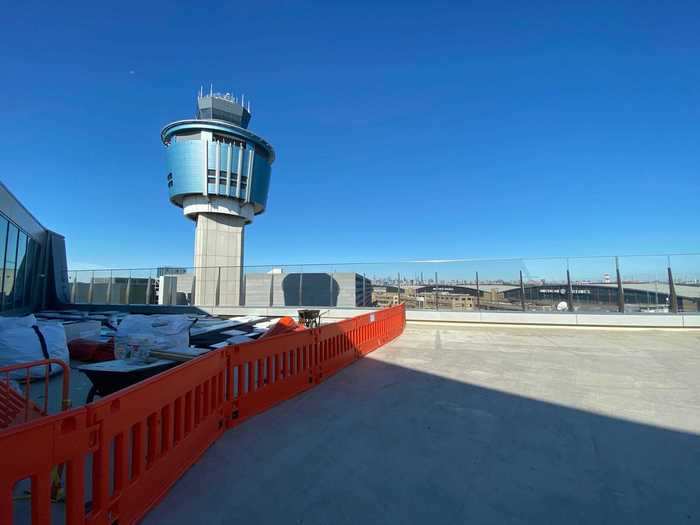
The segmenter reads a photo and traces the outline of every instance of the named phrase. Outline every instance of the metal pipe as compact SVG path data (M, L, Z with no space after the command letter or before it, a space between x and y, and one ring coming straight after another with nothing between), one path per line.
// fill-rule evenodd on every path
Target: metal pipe
M525 303L525 299L524 288L522 270L520 270L519 274L520 290L521 308L524 312L526 310Z

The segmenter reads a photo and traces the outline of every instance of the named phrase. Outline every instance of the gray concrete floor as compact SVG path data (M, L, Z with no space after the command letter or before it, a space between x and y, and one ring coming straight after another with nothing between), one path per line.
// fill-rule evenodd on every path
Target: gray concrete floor
M619 330L535 327L408 326L402 337L342 371L317 388L284 403L225 434L173 488L161 504L146 517L145 523L288 523L293 524L422 523L700 523L700 331Z

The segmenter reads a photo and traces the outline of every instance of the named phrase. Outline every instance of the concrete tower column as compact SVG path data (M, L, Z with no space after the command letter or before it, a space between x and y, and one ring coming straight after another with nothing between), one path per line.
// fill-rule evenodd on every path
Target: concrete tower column
M244 231L245 220L240 217L222 214L201 213L197 217L195 236L195 251L194 255L195 277L195 304L205 306L217 305L217 295L219 305L234 306L242 305L243 299L243 269Z

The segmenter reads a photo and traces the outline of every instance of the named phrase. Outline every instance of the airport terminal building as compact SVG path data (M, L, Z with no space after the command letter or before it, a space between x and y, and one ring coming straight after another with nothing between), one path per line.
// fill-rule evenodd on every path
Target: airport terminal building
M670 303L670 289L667 283L654 282L654 283L623 283L624 302L627 307L644 309L649 307L666 306ZM618 304L619 295L617 284L607 283L593 283L589 284L571 284L571 293L574 305L583 304L588 306ZM553 284L524 285L524 298L527 303L538 305L554 305L568 300L567 285L559 283ZM675 289L679 311L700 311L700 286L676 284ZM520 301L521 292L519 287L514 287L504 292L504 298L512 302Z

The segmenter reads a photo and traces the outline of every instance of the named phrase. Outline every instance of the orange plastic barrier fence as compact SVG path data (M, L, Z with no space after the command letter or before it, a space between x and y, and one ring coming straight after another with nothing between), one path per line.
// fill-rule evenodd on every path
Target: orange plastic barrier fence
M284 400L311 388L346 366L401 334L405 325L405 309L399 306L309 330L269 337L259 341L219 349L93 403L0 432L0 524L13 524L13 492L17 481L29 478L31 482L31 524L49 524L51 519L51 477L54 467L65 465L65 523L91 525L135 522L160 501L167 491L224 431Z
M233 400L231 417L227 422L228 428L232 427L282 401L311 388L336 372L401 334L405 324L405 311L403 305L394 307L301 332L265 339L265 344L246 344L229 347L228 358L228 387L227 398Z
M70 377L68 365L59 359L46 359L0 367L0 429L24 423L43 417L48 413L49 401L49 385L51 365L62 369L62 386L61 409L67 409L70 405L69 395L70 385ZM30 394L30 385L32 381L43 381L43 406L39 406L32 401ZM44 369L44 378L32 378L30 374L32 370L38 368ZM21 390L14 390L11 376L21 376L14 381Z

